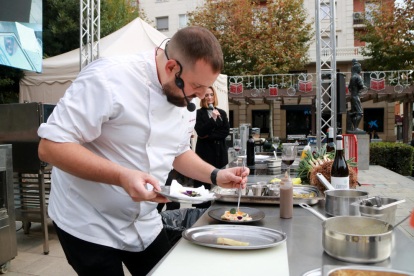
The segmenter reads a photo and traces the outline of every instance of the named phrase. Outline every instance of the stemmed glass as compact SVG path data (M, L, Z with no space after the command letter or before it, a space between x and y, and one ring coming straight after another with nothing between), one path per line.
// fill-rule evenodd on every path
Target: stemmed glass
M280 144L280 140L279 137L273 137L272 140L272 144L275 150L274 153L276 161L277 159L277 150Z
M242 147L241 140L242 139L234 139L233 146L234 149L237 153L238 154ZM236 164L238 165L238 157L236 160Z
M284 145L283 143L282 154L282 162L287 165L288 170L288 174L290 178L290 165L293 164L297 154L297 144L289 143L285 143Z

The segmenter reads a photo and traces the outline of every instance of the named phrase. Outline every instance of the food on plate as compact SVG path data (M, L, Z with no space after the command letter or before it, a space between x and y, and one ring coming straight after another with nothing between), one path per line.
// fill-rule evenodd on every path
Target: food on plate
M225 212L221 217L221 219L225 220L238 221L248 221L252 220L252 216L251 218L247 213L245 213L238 211L237 212L235 208L233 208L229 211L225 211Z
M180 193L190 197L199 197L202 195L194 191L188 190L190 191L180 191Z
M365 270L345 269L340 269L329 274L329 276L399 276L408 275L406 274L402 274L393 272L377 271Z
M294 185L298 185L302 183L301 178L292 178L292 181ZM281 179L275 178L271 180L270 183L272 183L276 184L281 181Z
M217 244L227 245L234 246L247 246L250 244L247 242L242 242L226 238L217 238Z
M315 197L315 193L313 192L309 193L311 194L305 193L302 194L298 193L293 193L293 197L300 198L311 198Z

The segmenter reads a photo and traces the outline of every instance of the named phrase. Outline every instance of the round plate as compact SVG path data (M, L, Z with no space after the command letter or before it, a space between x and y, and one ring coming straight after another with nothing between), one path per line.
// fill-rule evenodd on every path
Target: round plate
M257 221L259 221L265 217L265 215L263 211L254 208L244 207L240 207L239 209L241 212L246 213L253 218L249 221L237 221L225 220L220 217L226 212L224 211L229 211L233 208L219 208L211 210L208 213L209 216L214 219L223 222L237 224L249 223Z
M320 276L322 275L322 271L321 268L318 268L310 271L308 271L301 275L304 276Z
M287 235L280 231L268 228L262 227L242 225L234 225L216 224L214 225L209 225L189 228L182 232L182 237L192 243L208 247L218 248L232 250L248 250L268 248L276 246L286 241ZM217 244L217 238L227 238L243 242L248 242L249 246L233 246Z
M209 199L200 200L199 201L197 197L188 197L188 199L183 198L174 196L175 195L170 195L170 186L161 186L161 192L159 191L153 191L163 196L169 200L173 202L183 203L192 204L199 204L215 200L221 197L221 195L214 193L213 192L214 196L213 197ZM184 189L188 187L183 187Z

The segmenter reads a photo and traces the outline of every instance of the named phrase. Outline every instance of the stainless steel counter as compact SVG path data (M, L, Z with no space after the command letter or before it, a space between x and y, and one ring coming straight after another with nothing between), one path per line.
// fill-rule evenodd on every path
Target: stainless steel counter
M321 221L307 211L300 207L294 207L293 219L283 219L279 218L279 206L247 205L250 207L262 210L265 214L265 218L261 221L251 224L254 225L281 230L287 234L287 240L290 276L302 275L304 272L327 265L355 265L355 264L340 261L324 253L322 245L322 230ZM414 242L407 237L401 230L395 229L395 248L391 256L388 260L372 265L391 268L414 272ZM212 219L205 213L194 226L218 223ZM324 213L324 200L314 206L319 212ZM217 202L211 208L227 206L234 207L233 205L222 204Z
M293 219L281 219L279 216L279 205L246 204L242 206L256 208L265 212L265 217L263 220L249 224L257 226L266 227L283 231L287 234L287 243L289 270L291 276L299 276L306 272L317 268L321 268L325 265L352 266L357 264L339 261L324 252L322 244L322 230L321 221L306 210L298 206L294 206L293 215ZM395 229L394 234L394 249L389 259L379 263L370 265L375 266L391 268L409 272L414 272L414 242L409 239L400 229ZM258 168L262 169L262 162L258 162L254 168L256 172L248 177L248 182L268 181L277 175L271 176L261 172ZM220 223L208 216L208 210L195 224L193 227ZM210 209L220 207L236 207L236 205L229 203L214 202ZM324 205L325 201L323 200L312 207L325 215ZM174 247L169 252L148 275L151 275L169 254L174 254ZM172 268L171 275L175 275L179 273ZM231 162L227 167L232 167L236 164ZM252 261L256 256L252 250ZM268 264L270 269L275 264ZM177 244L183 241L181 239ZM295 161L294 165L298 164Z
M312 269L320 268L324 265L354 265L356 264L339 261L324 253L322 245L322 230L321 221L307 211L299 207L294 207L293 215L293 219L283 219L279 218L279 206L246 204L246 206L256 208L262 210L265 214L265 218L258 222L250 224L265 227L281 230L287 234L287 244L290 276L298 276ZM394 236L395 247L390 258L385 261L372 265L402 270L410 272L414 272L414 242L407 237L402 231L396 228ZM196 223L193 227L198 226L221 223L210 218L206 212ZM320 212L324 214L324 201L321 201L318 205L312 206ZM236 207L232 205L215 202L211 208L222 207ZM167 254L172 254L175 250L173 249ZM252 261L254 257L254 252L252 252ZM156 266L152 272L156 270Z

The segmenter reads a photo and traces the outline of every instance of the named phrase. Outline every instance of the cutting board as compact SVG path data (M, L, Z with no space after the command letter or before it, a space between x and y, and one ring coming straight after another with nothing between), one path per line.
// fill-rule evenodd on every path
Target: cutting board
M201 276L224 275L228 276L233 275L256 275L265 276L270 275L285 276L289 276L289 271L287 249L286 242L271 248L255 250L231 250L211 248L194 244L186 240L181 239L172 252L166 258L152 275L157 276L171 276L175 275L184 276Z

